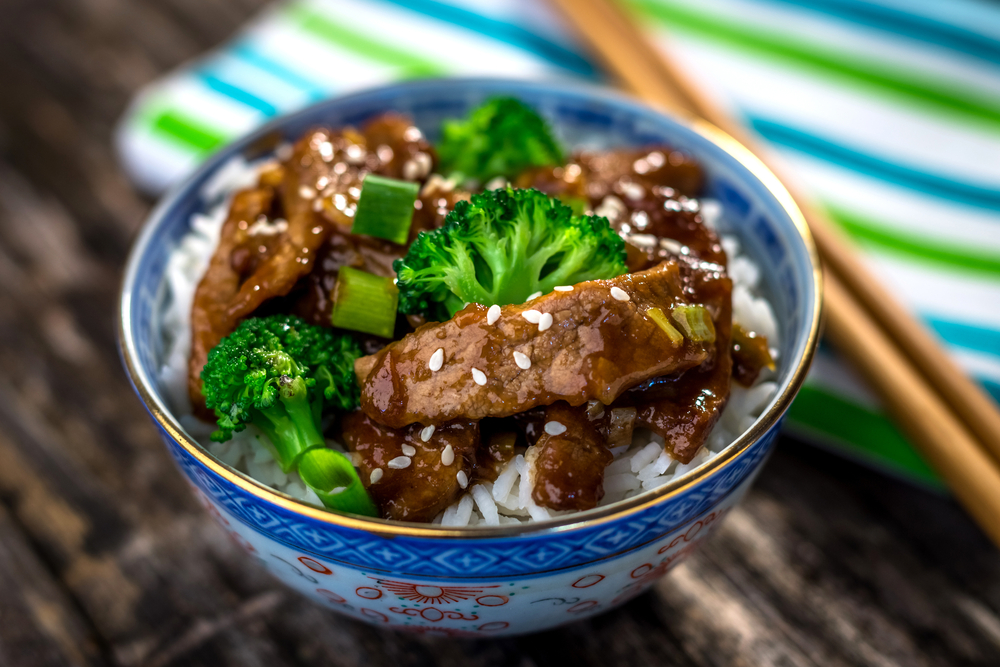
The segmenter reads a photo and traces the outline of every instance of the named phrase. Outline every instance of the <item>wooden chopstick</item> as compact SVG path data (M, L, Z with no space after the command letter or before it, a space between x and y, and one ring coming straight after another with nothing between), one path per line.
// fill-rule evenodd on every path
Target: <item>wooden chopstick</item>
M827 272L824 279L824 294L827 323L826 334L838 350L851 350L850 356L856 368L881 398L885 407L898 423L908 425L907 433L913 443L933 467L947 482L951 490L995 544L1000 545L1000 470L992 459L960 424L886 334L867 315L847 291L835 272Z
M882 286L823 212L789 187L809 224L826 269L825 307L827 315L827 334L838 348L869 381L909 437L936 469L987 533L1000 544L1000 412L982 390L969 379L918 321ZM760 157L765 153L739 124L704 95L692 81L642 34L628 16L609 0L553 0L592 48L630 91L656 105L705 119L735 137Z
M806 217L824 262L830 271L835 272L851 293L866 309L919 370L927 381L946 402L996 460L1000 462L1000 414L995 403L953 360L942 348L933 335L907 311L867 269L842 237L842 233L828 225L815 225L816 213L806 212ZM793 193L793 197L801 204L804 200Z
M952 409L1000 464L1000 412L993 401L953 360L941 347L935 337L900 304L862 262L843 235L821 210L789 185L791 181L782 176L766 158L769 167L778 174L803 211L827 269L837 273L851 293L899 346ZM707 120L734 137L760 157L767 154L741 126L710 100L687 76L646 38L617 6L607 0L554 0L631 91L650 102Z

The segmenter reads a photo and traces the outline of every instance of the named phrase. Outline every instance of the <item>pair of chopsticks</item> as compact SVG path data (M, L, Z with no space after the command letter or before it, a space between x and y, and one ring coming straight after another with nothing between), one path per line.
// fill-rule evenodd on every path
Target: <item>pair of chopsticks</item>
M865 266L845 238L823 212L789 186L789 181L778 173L807 219L824 266L824 299L827 337L878 394L889 412L988 536L1000 547L1000 413L990 398L957 366L928 331L888 291ZM743 143L777 173L761 146L734 120L712 103L667 55L655 47L612 0L552 0L625 87L648 102L681 114L705 119Z

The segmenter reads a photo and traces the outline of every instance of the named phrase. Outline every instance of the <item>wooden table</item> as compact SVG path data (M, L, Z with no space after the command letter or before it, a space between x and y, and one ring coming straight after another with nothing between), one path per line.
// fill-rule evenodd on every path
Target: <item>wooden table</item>
M549 633L498 641L454 641L392 634L336 616L283 588L245 557L195 504L121 370L114 341L119 273L130 243L152 203L135 192L118 167L111 145L113 125L137 87L227 37L260 4L260 0L6 0L0 4L0 579L0 665L379 665L456 664L715 665L913 665L1000 664L1000 560L996 551L951 500L898 482L785 438L747 500L706 547L651 592L608 614Z

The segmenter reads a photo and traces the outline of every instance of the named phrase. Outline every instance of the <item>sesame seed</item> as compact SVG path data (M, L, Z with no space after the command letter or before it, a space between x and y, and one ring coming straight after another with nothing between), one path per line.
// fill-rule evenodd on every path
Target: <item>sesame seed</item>
M497 176L486 183L483 190L493 190L500 189L506 187L508 181L502 176Z
M431 157L426 153L422 152L418 152L412 158L416 163L420 170L420 177L422 178L428 175L433 165Z
M487 380L486 376L481 370L474 368L471 369L472 376L474 380L478 385L482 386L486 384Z
M613 222L623 215L627 210L625 204L617 197L613 195L607 195L594 212L596 216L606 217Z
M389 162L393 159L394 155L393 149L389 146L385 144L380 144L376 149L376 154L379 159L380 160L385 163Z
M406 161L403 165L402 171L403 179L409 181L414 181L418 179L420 169L418 165L414 160L411 159Z
M336 495L346 490L346 487L342 486L341 486L333 488L330 492L329 491L330 495Z
M367 152L365 148L356 144L351 144L345 148L345 152L347 157L347 161L352 164L359 164L363 162Z
M553 436L562 434L567 430L566 426L561 423L557 421L551 421L546 423L544 427L544 431L548 434Z
M629 199L635 201L640 199L646 194L644 189L640 184L629 182L623 182L621 185L622 193Z
M411 458L404 456L400 456L391 460L387 463L387 467L394 469L404 469L410 466L411 462Z
M538 325L539 331L544 331L548 329L552 326L553 322L553 316L549 313L543 313L540 318Z
M527 310L521 313L522 317L529 322L533 324L538 324L542 315L540 311L535 310L531 309L532 310Z
M495 304L491 305L487 312L487 316L486 320L488 325L494 325L499 318L501 314L501 309L499 305Z
M467 488L469 482L467 474L463 471L459 471L456 475L456 478L461 488L463 489Z
M531 301L539 297L543 294L541 291L537 291L529 296L526 301Z
M571 285L566 285L564 286L556 286L555 285L554 290L560 292L564 292L573 291L574 287Z
M529 369L531 365L531 361L528 356L518 351L514 351L513 355L516 365L520 368L525 370Z
M654 234L635 233L628 236L628 240L634 244L646 248L655 247L657 243L658 239Z
M667 238L660 238L659 243L660 247L669 252L677 255L688 254L684 245L675 240Z
M375 468L370 474L370 483L374 484L381 480L383 476L384 472L381 468Z
M617 300L626 302L630 300L629 295L623 290L617 286L613 286L610 291L611 292L611 296Z
M441 454L441 461L444 466L449 466L453 463L455 459L454 450L451 444L448 444L444 449Z
M428 363L428 368L433 372L440 370L443 364L444 356L444 352L443 348L438 348L432 355Z
M404 455L411 457L416 455L416 449L412 445L404 444L401 448Z
M433 435L436 427L432 424L423 428L420 434L421 440L424 442L428 442Z

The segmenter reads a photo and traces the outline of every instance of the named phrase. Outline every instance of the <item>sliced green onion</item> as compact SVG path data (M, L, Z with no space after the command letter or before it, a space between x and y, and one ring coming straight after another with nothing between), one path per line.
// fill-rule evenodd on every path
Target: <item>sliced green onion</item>
M695 342L714 342L716 337L714 325L706 307L702 305L678 305L673 308L671 312L672 317L680 326L689 339Z
M302 479L319 497L325 506L331 509L367 516L378 516L377 508L361 482L356 470L348 458L340 452L325 448L316 448L308 451L301 456L298 465L298 470Z
M412 221L414 206L420 187L418 183L399 180L370 174L365 177L351 233L371 236L388 240L401 245L407 242Z
M659 308L654 307L646 311L647 316L663 330L670 339L673 346L677 348L683 341L683 336L669 321L663 311Z
M339 270L332 297L334 303L331 318L332 326L371 334L385 338L392 338L396 321L399 294L392 278L379 276L357 269L345 266Z

